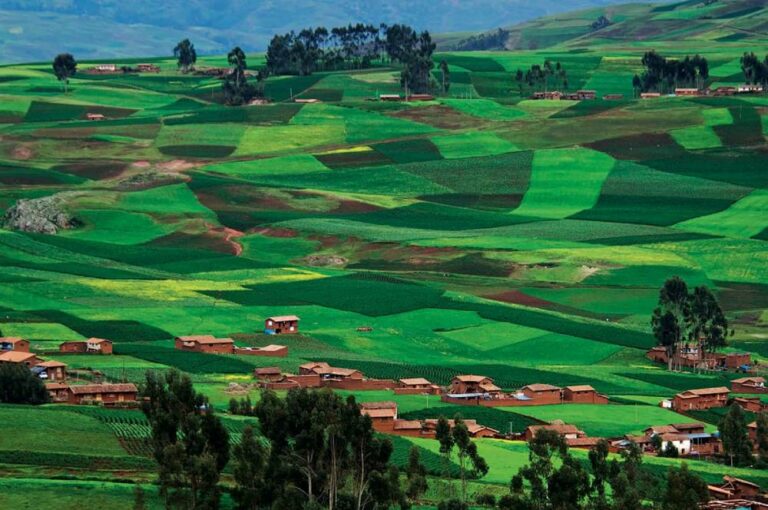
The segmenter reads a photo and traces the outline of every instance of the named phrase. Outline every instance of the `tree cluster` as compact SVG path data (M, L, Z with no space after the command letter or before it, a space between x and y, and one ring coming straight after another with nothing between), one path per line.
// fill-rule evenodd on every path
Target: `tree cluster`
M225 103L229 105L241 105L249 103L253 98L263 96L263 81L266 77L261 70L257 75L257 84L255 85L249 81L246 73L247 65L246 56L243 50L239 47L235 47L227 54L227 60L230 67L230 71L225 77L222 85L222 89Z
M718 426L725 456L729 459L731 466L739 465L737 466L751 465L754 460L752 453L753 449L753 445L749 438L747 422L744 411L740 405L734 403L730 407L728 413L723 417ZM768 444L768 430L762 430L758 437L758 441ZM765 415L760 412L761 420L765 426Z
M595 31L600 30L609 26L613 23L604 15L600 15L597 20L592 23L591 26L592 30Z
M740 60L741 66L745 79L748 84L756 84L761 85L765 88L768 88L768 54L762 62L753 52L748 53L744 53Z
M71 54L67 53L62 53L55 57L52 65L54 73L57 79L58 80L63 83L65 92L66 93L68 86L70 77L75 75L77 66L77 62Z
M498 49L502 49L505 47L510 35L510 31L500 28L495 31L487 32L471 36L458 42L455 48L460 51L477 51Z
M197 54L193 43L188 39L184 39L175 46L173 50L174 55L177 60L177 67L184 73L186 73L193 69L197 59Z
M458 458L461 484L461 502L466 502L467 496L467 475L470 474L474 477L482 477L487 473L489 468L484 458L479 455L476 444L471 439L468 429L461 416L457 414L454 418L452 427L446 418L441 416L436 425L436 438L440 445L440 451L443 461L445 478L448 478L451 453L455 450ZM453 496L453 487L449 486L448 496Z
M650 92L669 93L680 87L692 87L701 88L709 76L709 65L707 59L697 54L693 57L687 56L681 60L669 60L654 51L649 51L644 54L642 61L645 70L642 74L633 76L633 87L641 92Z
M698 286L690 293L686 283L680 277L673 277L666 281L660 291L658 305L653 312L651 324L658 345L666 347L669 361L669 369L674 368L674 363L682 345L690 342L696 345L700 353L712 352L727 345L728 322L714 294L705 286Z
M550 85L567 90L568 86L567 72L564 66L559 62L553 62L548 59L542 65L534 64L527 70L517 69L514 76L521 97L526 89L536 91L546 91L550 90Z
M636 444L630 443L629 447L621 452L621 458L609 460L609 446L607 440L602 440L589 451L587 466L572 456L564 439L554 431L540 430L529 443L529 463L521 468L510 482L510 494L501 497L497 503L497 508L511 510L641 510L647 500L666 510L690 510L708 499L707 483L688 470L684 463L679 469L670 468L666 480L660 479L642 468L642 452Z
M0 402L4 403L19 404L30 404L35 405L49 402L49 395L42 380L30 371L28 367L22 364L6 363L0 364Z
M167 509L202 510L215 510L219 508L220 493L219 484L220 474L229 460L229 433L209 405L206 397L194 390L191 380L176 371L170 371L163 375L148 371L142 390L143 399L142 410L150 423L154 458L157 462L160 493Z

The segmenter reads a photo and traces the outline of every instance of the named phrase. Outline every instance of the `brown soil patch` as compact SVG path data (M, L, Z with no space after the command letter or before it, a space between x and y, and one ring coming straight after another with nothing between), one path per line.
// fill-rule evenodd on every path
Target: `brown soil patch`
M526 294L516 290L510 290L498 294L483 296L483 297L494 300L509 303L538 308L551 308L556 306L556 304L549 301L543 300Z
M484 121L467 115L460 112L449 107L441 105L416 107L387 114L399 118L403 118L421 123L428 124L441 129L459 129L471 127L476 127L484 125Z
M182 172L191 169L199 167L204 164L200 162L192 162L181 159L178 159L169 161L160 163L159 162L156 166L159 170L167 172Z
M12 149L11 154L11 158L18 160L27 160L31 159L34 155L32 148L26 145L18 145Z

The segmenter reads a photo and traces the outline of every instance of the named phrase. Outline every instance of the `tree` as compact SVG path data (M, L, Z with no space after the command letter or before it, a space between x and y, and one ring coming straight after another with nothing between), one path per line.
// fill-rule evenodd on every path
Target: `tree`
M441 74L441 89L443 95L447 94L448 90L450 87L450 75L449 66L446 60L442 59L440 63L439 67Z
M136 484L134 487L134 499L133 510L147 510L146 500L144 491L140 485Z
M29 368L22 364L2 363L0 366L0 402L14 404L30 404L35 405L47 403L50 399L48 393L42 380L31 372Z
M757 413L756 422L756 442L760 459L764 462L768 461L768 415L764 412Z
M436 438L439 443L439 452L442 458L443 468L443 475L447 485L450 475L450 455L454 445L454 439L451 431L451 427L448 421L444 416L439 416L436 426ZM452 486L448 485L449 492L452 492Z
M728 413L723 417L718 426L723 447L724 452L730 459L730 466L749 464L752 460L752 445L749 439L746 420L743 409L738 405L732 404L729 409Z
M728 322L717 300L711 291L705 286L700 286L695 288L690 298L691 318L691 335L693 339L700 340L702 348L707 352L713 352L727 345L726 339L728 331Z
M150 423L154 457L157 462L160 493L164 498L166 508L179 508L195 510L214 510L218 508L220 495L218 483L221 472L229 459L229 434L209 405L206 397L195 391L190 379L174 370L161 375L148 371L141 391L145 399L142 403L142 410Z
M246 74L247 63L244 51L239 46L234 48L228 53L227 58L230 68L230 72L226 77L222 85L225 101L228 105L240 105L248 103L259 94L259 90L254 86L248 82ZM259 77L263 76L259 73Z
M427 474L426 469L420 460L420 450L418 446L412 445L409 451L408 463L406 468L407 482L406 495L412 501L416 500L428 490Z
M232 496L236 504L237 510L257 510L260 505L260 497L263 489L267 455L264 446L255 438L252 427L248 426L243 431L241 442L233 448L233 458L235 465L233 474L236 486L232 491Z
M654 334L658 344L666 348L668 359L668 369L672 369L674 360L677 356L679 346L682 340L687 337L689 325L691 321L691 315L687 284L680 278L676 276L666 281L660 291L658 305L654 311L651 322Z
M193 43L188 39L184 39L175 46L173 51L175 59L177 57L177 66L183 73L187 73L193 68L197 58L196 50Z
M601 439L594 447L589 450L588 457L590 464L593 477L592 488L596 494L595 508L605 508L606 504L605 495L605 489L610 477L610 466L608 462L609 444L607 440Z
M699 508L700 504L705 502L709 499L707 486L706 482L699 477L689 471L687 464L683 462L679 469L671 468L668 472L666 489L663 500L663 510L689 510Z
M467 482L466 478L467 472L467 461L470 461L472 465L472 473L476 476L482 476L486 474L488 470L487 462L477 453L477 446L471 439L468 429L461 416L457 414L454 419L454 425L451 432L453 443L457 449L460 472L462 492L462 501L466 502L467 488Z
M76 72L77 63L72 55L68 53L63 53L58 55L54 58L52 66L53 66L54 73L58 81L63 82L65 94L67 91L70 77L74 76Z

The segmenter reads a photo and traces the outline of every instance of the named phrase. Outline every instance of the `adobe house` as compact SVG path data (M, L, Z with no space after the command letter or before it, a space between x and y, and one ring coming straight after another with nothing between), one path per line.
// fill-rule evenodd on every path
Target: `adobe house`
M743 498L752 498L756 497L760 494L761 490L760 486L751 482L741 479L733 477L729 475L725 475L723 478L723 484L719 487L722 489L727 490L736 498L742 499Z
M458 375L453 378L450 386L449 393L454 395L469 394L487 394L492 398L498 398L501 393L501 389L493 383L493 379L484 376L474 375Z
M566 443L570 448L585 449L589 450L593 448L600 442L602 438L594 437L584 437L578 438L566 439Z
M69 386L67 384L60 382L46 382L45 386L48 393L52 402L56 403L60 403L67 402L68 398L68 390Z
M640 94L641 99L656 99L661 97L661 94L657 92L644 92Z
M216 338L211 335L196 335L194 336L183 336L175 338L175 348L187 351L208 353L225 354L234 354L234 341L229 338Z
M85 353L87 348L86 342L80 341L67 341L59 344L59 351L62 353Z
M670 425L680 433L691 434L701 434L705 432L705 425L701 423L679 423Z
M313 375L317 374L316 370L330 368L329 364L325 362L309 362L303 364L299 366L299 375Z
M583 100L592 100L596 99L597 93L595 90L578 90L576 93L578 99Z
M657 346L653 347L646 352L646 358L654 362L668 364L669 356L666 348L661 346Z
M288 354L288 347L281 345L271 344L266 346L258 348L249 348L235 347L234 350L235 354L251 355L255 356L272 357L286 357Z
M559 403L561 400L561 388L559 387L547 384L531 384L521 388L520 392L528 398L534 400L538 403Z
M113 63L106 63L102 64L97 64L93 69L98 72L116 72L117 70L117 65Z
M688 435L677 433L665 433L659 435L662 442L662 451L669 449L672 445L676 448L680 455L685 456L689 454L691 449L691 440Z
M573 386L568 386L563 389L562 394L564 402L573 403L604 404L608 404L608 399L605 395L599 394L591 385L577 385Z
M650 438L657 435L668 433L677 433L680 431L672 425L661 425L659 426L652 426L647 428L643 431L646 437Z
M754 413L759 413L763 411L763 405L761 400L757 397L749 398L741 397L737 397L733 399L733 404L741 406L745 410Z
M322 380L363 380L363 375L360 370L334 367L324 362L311 362L300 365L299 375L311 375L315 374L320 376Z
M525 441L531 441L539 430L547 430L554 431L562 437L567 440L577 439L587 437L586 433L585 433L573 425L560 423L553 423L549 424L533 425L526 427L524 434Z
M431 382L424 378L407 378L398 380L399 385L400 386L394 389L396 394L440 394L440 387L431 383Z
M472 419L465 419L463 421L468 431L470 436L475 438L494 437L498 435L499 431L477 423L477 421ZM423 434L431 436L435 435L438 419L428 419L423 421ZM452 430L455 425L455 420L447 420L448 424Z
M360 403L360 411L362 415L366 415L370 417L374 429L380 432L392 432L394 429L395 420L397 420L397 404L394 402L386 401L384 402L366 402Z
M268 317L265 321L265 333L270 334L294 334L299 332L299 325L298 325L300 318L295 315L286 315L282 316L278 316Z
M675 88L675 96L696 96L703 95L699 89L695 88Z
M30 352L30 344L27 340L17 337L0 337L0 352L7 351Z
M158 65L147 63L140 63L136 65L139 72L154 72L159 73L160 69Z
M722 442L718 436L711 434L701 432L703 433L692 433L687 435L690 441L690 447L689 456L709 456L719 454L722 450Z
M679 393L672 399L672 408L677 411L700 410L705 410L718 407L725 407L727 403L730 391L727 387L719 387L715 388L709 388L689 390Z
M86 352L89 353L109 355L113 353L112 341L108 340L99 338L91 338L86 341Z
M86 114L86 119L90 121L101 121L106 120L106 119L105 115L98 113L90 113L90 112Z
M38 364L32 368L32 371L42 379L52 382L59 382L66 381L67 376L66 371L67 364L56 361L46 361Z
M419 437L423 435L423 423L419 420L410 420L398 419L394 421L393 430L393 434L415 437Z
M765 386L765 378L761 377L745 377L737 379L731 381L731 389L733 393L744 393L749 394L753 393L755 394L764 393L768 390Z
M130 382L123 384L91 384L85 385L69 386L67 400L69 404L98 403L102 403L106 405L125 402L136 402L138 391L136 386Z
M42 361L35 354L27 352L11 351L6 351L1 353L0 354L0 363L19 364L23 364L30 368L35 366Z
M279 367L265 367L261 368L254 369L254 377L260 381L271 382L277 382L283 379L283 375Z

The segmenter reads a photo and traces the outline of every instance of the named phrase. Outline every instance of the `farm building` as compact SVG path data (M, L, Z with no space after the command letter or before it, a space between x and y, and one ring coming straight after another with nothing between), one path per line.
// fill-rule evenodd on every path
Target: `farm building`
M293 100L295 103L304 104L313 104L321 102L319 99L315 98L297 98Z
M384 101L399 101L403 98L398 94L380 94L379 96L379 100Z
M35 366L41 362L41 361L35 354L27 352L11 351L6 351L0 354L0 363L19 364L23 364L30 368Z
M659 435L661 439L662 451L664 451L673 448L677 450L682 457L688 455L691 449L691 441L688 435L675 433L665 433Z
M477 394L487 395L491 398L498 398L501 394L501 389L493 383L492 379L488 377L476 375L461 375L453 377L448 393L452 395L479 395Z
M62 403L68 401L68 391L69 387L67 384L60 382L48 382L44 384L52 402L57 403Z
M654 362L661 363L667 363L669 358L667 350L665 347L657 346L653 347L646 352L646 358L647 358Z
M690 96L694 97L698 96L703 95L703 91L697 88L675 88L675 96Z
M672 400L672 408L677 411L700 410L704 410L719 407L725 407L727 403L730 391L727 387L719 387L715 388L709 388L689 390L679 393Z
M715 495L711 492L711 485L710 487L710 495L714 498L699 507L703 510L768 510L768 504L760 501L756 501L752 499L717 499Z
M563 97L563 93L559 91L550 91L546 92L534 92L530 99L539 100L561 100Z
M103 73L116 72L118 68L117 64L111 63L105 63L101 64L98 64L89 70L96 72Z
M247 348L235 347L234 350L235 354L251 355L255 356L274 357L286 357L288 354L288 346L271 344L266 346L258 348Z
M576 93L577 98L580 100L592 100L596 99L598 93L594 90L578 90Z
M551 403L553 404L561 402L561 388L559 387L547 384L531 384L521 388L520 392L528 398L535 401L540 404Z
M380 432L392 432L394 429L394 425L397 418L397 405L395 402L387 401L385 402L365 402L360 404L360 410L361 414L369 416L372 422L374 429Z
M160 71L160 67L154 64L146 63L140 63L136 65L139 72L152 72L159 73Z
M661 94L657 92L645 92L640 94L641 99L656 99L661 97Z
M17 337L0 337L0 352L6 351L29 352L30 350L30 344L27 340Z
M479 438L488 437L494 437L498 435L499 431L483 425L478 424L475 420L467 419L463 421L466 426L471 437ZM434 435L438 421L438 419L428 419L423 421L423 433L427 435L434 436ZM451 429L455 426L455 420L447 420Z
M702 423L679 423L677 424L670 424L674 429L681 433L693 434L704 433L705 429L705 425Z
M712 95L717 96L734 96L737 92L737 87L729 86L722 86L718 87L712 91Z
M746 377L737 379L731 381L731 390L735 393L764 393L768 391L765 386L765 378L761 377Z
M123 384L94 384L71 386L68 389L68 396L67 400L69 404L99 403L105 405L127 402L135 402L137 399L138 391L136 386L130 382Z
M431 383L431 382L424 378L407 378L398 380L399 386L393 390L397 394L440 394L440 387Z
M585 449L589 450L595 447L602 439L597 437L584 437L578 438L566 439L566 443L570 448Z
M718 436L713 434L706 433L704 424L700 423L680 423L674 424L648 427L644 431L647 440L646 449L650 448L650 440L655 436L659 436L662 441L662 449L666 449L673 445L677 450L681 456L707 456L717 454L721 451L722 445Z
M175 348L187 351L222 354L234 354L234 341L229 338L216 338L211 335L198 335L196 336L183 336L175 338Z
M529 426L525 429L524 438L527 441L531 441L540 430L547 430L554 431L565 439L570 440L587 437L586 433L582 431L573 425L560 423L551 423L553 424L533 425Z
M90 113L90 112L86 114L86 119L92 121L101 121L106 120L106 116L102 114L98 113Z
M750 398L744 397L737 397L733 399L733 404L741 406L745 410L754 413L758 413L762 412L764 407L762 401L757 397Z
M286 315L282 316L278 316L268 317L265 321L265 333L270 334L294 334L299 332L299 325L298 325L300 318L295 315Z
M277 382L283 379L283 375L279 367L265 367L261 368L254 369L254 377L260 381L273 382Z
M113 346L112 341L98 338L91 338L86 341L70 341L64 342L59 345L60 352L65 353L103 354L105 355L109 355L113 353Z
M42 379L53 382L58 382L65 381L67 377L66 370L67 365L57 361L46 361L38 364L32 368L32 372L39 376Z
M759 496L761 492L760 486L749 481L733 477L726 474L723 478L723 483L719 485L709 485L708 488L711 496L715 499L721 500L744 499L751 499Z
M608 398L604 395L598 393L592 386L586 385L577 385L575 386L568 386L563 389L562 393L563 401L570 403L608 404Z

